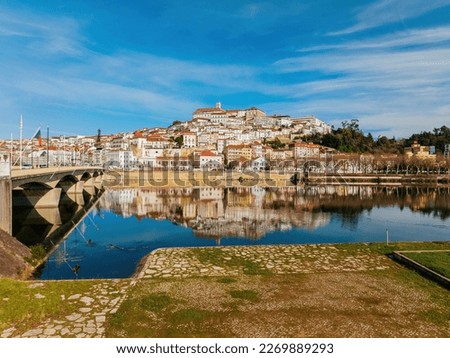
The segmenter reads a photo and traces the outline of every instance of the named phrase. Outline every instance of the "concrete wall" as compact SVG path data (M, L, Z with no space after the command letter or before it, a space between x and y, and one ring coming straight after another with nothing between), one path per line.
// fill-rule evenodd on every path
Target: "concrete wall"
M12 233L12 201L11 203L12 198L11 179L5 178L0 178L0 229L11 235Z
M11 177L10 158L9 153L0 152L0 157L0 229L11 235L12 233L12 186Z

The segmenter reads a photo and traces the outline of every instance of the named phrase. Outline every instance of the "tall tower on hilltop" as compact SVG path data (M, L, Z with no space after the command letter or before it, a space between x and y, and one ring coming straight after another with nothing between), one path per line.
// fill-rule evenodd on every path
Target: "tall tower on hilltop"
M217 102L216 105L216 109L221 109L221 102Z
M97 137L95 145L96 149L99 150L103 149L102 145L101 144L101 129L98 129Z

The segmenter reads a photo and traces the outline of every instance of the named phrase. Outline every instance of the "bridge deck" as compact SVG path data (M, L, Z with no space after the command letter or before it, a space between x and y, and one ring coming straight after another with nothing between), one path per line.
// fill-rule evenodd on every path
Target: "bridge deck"
M43 175L44 176L51 174L67 173L72 173L87 170L101 170L104 168L98 167L76 166L64 167L37 168L29 169L25 169L13 168L11 171L11 179L15 179L22 178L39 176Z

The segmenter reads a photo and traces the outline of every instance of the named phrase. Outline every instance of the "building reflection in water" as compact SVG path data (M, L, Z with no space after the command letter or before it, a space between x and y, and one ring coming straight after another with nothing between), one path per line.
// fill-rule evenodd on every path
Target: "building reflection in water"
M350 227L357 225L359 216L365 211L370 211L374 207L397 206L401 209L408 207L413 211L419 211L437 216L444 220L450 216L450 188L424 188L349 186L333 186L306 187L262 188L258 187L222 188L207 187L201 188L133 188L109 190L101 197L99 207L103 209L110 210L124 217L150 218L158 220L168 219L176 224L191 228L196 237L214 239L220 243L221 238L230 237L257 240L272 231L286 231L296 227L312 229L328 225L333 215L340 216L343 225Z

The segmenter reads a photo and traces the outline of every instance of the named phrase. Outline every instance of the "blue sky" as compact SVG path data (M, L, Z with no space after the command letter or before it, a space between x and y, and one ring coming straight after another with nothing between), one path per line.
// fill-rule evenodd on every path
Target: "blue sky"
M339 0L228 1L202 0L182 1L160 0L148 1L92 0L62 1L57 0L21 1L0 0L0 138L18 137L19 116L24 115L24 136L32 136L38 127L49 127L51 135L95 135L99 127L106 134L146 127L167 126L175 120L188 120L196 108L213 106L219 100L224 108L244 108L256 106L270 114L313 115L338 127L343 120L358 118L362 129L375 135L401 136L450 124L450 0Z

